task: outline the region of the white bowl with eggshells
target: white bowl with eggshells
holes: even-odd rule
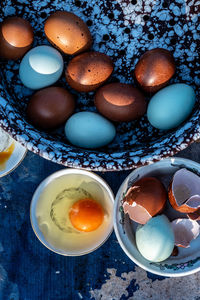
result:
[[[27,149],[17,142],[12,138],[2,129],[0,127],[0,177],[7,175],[13,171],[13,170],[19,166],[19,165],[23,160],[27,152]]]
[[[120,245],[129,258],[136,264],[147,271],[162,276],[177,277],[189,275],[200,271],[200,235],[196,235],[187,248],[177,247],[178,251],[177,256],[171,256],[166,260],[159,262],[152,262],[144,258],[138,250],[136,243],[135,234],[138,224],[130,219],[128,214],[124,214],[123,206],[124,198],[129,188],[138,180],[145,177],[154,177],[160,180],[164,185],[167,191],[173,178],[175,178],[174,174],[182,168],[199,176],[200,172],[200,164],[191,160],[180,158],[167,158],[159,162],[142,167],[135,170],[126,178],[120,187],[116,196],[114,208],[114,229]],[[187,214],[175,210],[171,205],[168,198],[165,210],[161,213],[167,216],[170,222],[176,219],[181,218],[188,219]],[[198,227],[200,222],[194,221],[196,226]],[[198,182],[196,186],[200,186]],[[199,234],[199,227],[198,232]]]

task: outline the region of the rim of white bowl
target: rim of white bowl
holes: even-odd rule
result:
[[[141,168],[137,168],[137,169],[133,170],[124,180],[120,186],[116,195],[114,205],[113,219],[114,227],[114,231],[116,235],[118,241],[121,247],[127,256],[137,265],[143,269],[153,274],[166,277],[181,277],[193,274],[199,271],[200,271],[200,266],[196,268],[186,271],[180,271],[175,273],[171,273],[162,271],[157,271],[148,267],[136,259],[128,250],[122,241],[118,229],[117,219],[118,211],[118,204],[120,200],[121,191],[123,190],[123,187],[128,178],[129,178]],[[200,171],[200,165],[199,163],[192,160],[179,157],[173,157],[169,158],[166,158],[153,164],[152,164],[145,166],[140,167],[143,168],[149,167],[151,165],[160,164],[164,162],[162,161],[167,161],[172,162],[174,159],[173,163],[176,162],[182,163],[184,159],[184,161],[189,164],[194,164]]]
[[[19,145],[24,152],[20,159],[16,161],[18,162],[12,165],[14,166],[8,170],[4,172],[5,171],[1,171],[2,173],[0,174],[0,178],[4,177],[4,176],[8,175],[14,171],[22,162],[26,156],[28,151],[25,147],[20,144],[20,143],[13,139],[13,141],[14,143]],[[8,160],[12,157],[13,153],[12,153],[10,158]]]
[[[88,176],[94,179],[103,186],[108,194],[113,206],[114,206],[114,199],[115,199],[113,191],[104,179],[98,175],[90,171],[82,169],[78,169],[70,168],[68,169],[63,169],[53,173],[44,179],[38,186],[33,194],[30,206],[30,219],[32,228],[36,236],[43,245],[51,251],[55,253],[60,255],[73,257],[74,256],[80,256],[88,254],[96,250],[102,246],[108,239],[109,238],[113,231],[113,222],[112,220],[112,225],[110,230],[102,242],[93,248],[92,247],[89,251],[85,251],[78,253],[70,253],[70,254],[65,251],[60,250],[62,249],[57,249],[55,248],[47,242],[45,238],[43,237],[43,241],[41,237],[43,235],[39,228],[39,227],[36,221],[36,227],[34,224],[33,220],[35,209],[34,211],[33,207],[37,202],[41,193],[48,184],[53,180],[64,175],[77,174]],[[113,221],[113,217],[112,215],[112,219]],[[37,229],[35,228],[38,227]]]

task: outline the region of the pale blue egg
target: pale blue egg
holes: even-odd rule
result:
[[[147,115],[148,119],[152,126],[162,130],[168,130],[176,127],[182,123],[191,113],[195,103],[195,93],[192,87],[186,84],[180,83],[178,84],[174,84],[166,87],[156,93],[151,99],[149,103],[147,111]]]
[[[145,225],[138,225],[136,232],[136,244],[139,251],[147,260],[154,262],[159,262],[164,260],[168,258],[171,254],[173,250],[175,241],[174,237],[174,233],[171,225],[168,219],[165,215],[160,215],[150,219]]]
[[[68,140],[74,145],[79,147],[88,148],[96,148],[105,146],[113,140],[116,134],[116,130],[113,124],[102,116],[96,113],[90,112],[80,112],[71,116],[66,123],[65,128],[65,133]]]
[[[43,45],[45,46],[39,46],[30,50],[23,58],[20,64],[19,73],[20,78],[23,84],[27,87],[31,89],[38,89],[46,87],[55,83],[59,79],[62,74],[63,70],[63,59],[61,55],[57,50],[52,47]]]

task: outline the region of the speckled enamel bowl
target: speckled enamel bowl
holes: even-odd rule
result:
[[[83,19],[88,24],[94,39],[93,49],[108,54],[113,60],[115,64],[115,70],[110,82],[120,81],[133,84],[132,73],[135,65],[140,57],[146,50],[161,46],[172,51],[177,63],[177,72],[172,82],[184,82],[193,86],[199,100],[200,70],[199,57],[200,49],[199,24],[200,20],[198,14],[199,6],[198,1],[182,0],[167,1],[117,0],[103,0],[99,1],[93,0],[73,0],[63,1],[59,0],[29,1],[2,0],[0,10],[0,20],[7,16],[19,15],[27,19],[31,22],[35,32],[35,45],[48,44],[44,34],[44,22],[51,13],[57,10],[65,10],[73,12]],[[137,121],[117,124],[117,135],[114,141],[107,147],[94,151],[81,149],[70,145],[65,138],[63,128],[51,134],[36,130],[27,120],[25,110],[32,91],[24,87],[19,80],[18,72],[20,60],[16,62],[11,61],[0,63],[0,125],[24,146],[47,159],[67,166],[101,171],[122,170],[129,169],[155,161],[159,160],[164,157],[170,156],[185,148],[191,143],[200,138],[199,112],[199,105],[198,101],[191,117],[175,130],[164,132],[154,129],[148,122],[146,116]],[[89,110],[95,111],[93,100],[94,93],[84,94],[79,94],[74,92],[77,96],[77,111]],[[64,75],[57,85],[67,87]],[[64,57],[65,63],[68,63],[69,57]]]
[[[171,256],[165,261],[158,263],[154,263],[147,260],[139,253],[135,241],[135,231],[137,227],[137,223],[131,221],[127,214],[125,215],[122,208],[122,202],[124,194],[133,183],[143,177],[147,177],[151,176],[156,177],[163,182],[166,188],[168,187],[174,173],[181,168],[186,168],[189,170],[194,172],[199,175],[200,173],[200,164],[190,160],[182,158],[167,158],[159,162],[142,167],[135,170],[125,179],[117,193],[114,206],[114,229],[118,240],[123,250],[132,261],[145,270],[158,275],[173,277],[177,277],[189,275],[200,271],[200,235],[190,243],[190,248],[184,248],[178,247],[179,252],[176,257]],[[180,217],[184,218],[186,216],[174,210],[168,202],[165,211],[165,213],[171,221]]]

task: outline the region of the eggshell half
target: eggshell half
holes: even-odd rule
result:
[[[125,213],[128,213],[129,217],[134,221],[141,224],[145,224],[154,216],[159,213],[164,209],[167,197],[166,191],[162,183],[158,179],[151,177],[147,177],[141,179],[134,183],[134,184],[127,192],[123,201],[123,208]]]
[[[190,247],[190,244],[192,240],[197,238],[200,232],[200,225],[195,221],[189,220],[191,219],[180,219],[182,218],[172,221],[171,224],[174,232],[175,238],[175,245],[181,247],[186,248]]]
[[[171,204],[174,209],[183,213],[193,213],[200,209],[200,177],[198,176],[194,173],[184,168],[176,172],[169,187],[168,196],[169,196],[169,200]]]

